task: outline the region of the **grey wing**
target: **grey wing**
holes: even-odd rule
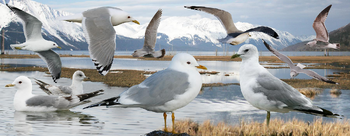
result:
[[[281,60],[288,64],[290,68],[294,68],[295,66],[293,62],[291,61],[289,57],[285,56],[285,55],[278,52],[278,51],[268,44],[262,39],[264,44],[268,50],[272,52],[272,53],[276,55],[276,57],[277,57]]]
[[[160,8],[153,17],[149,24],[148,25],[146,29],[145,35],[144,46],[148,46],[149,49],[153,49],[153,51],[156,43],[157,37],[157,30],[160,23],[161,18],[162,14],[162,10]]]
[[[101,75],[106,75],[110,69],[113,61],[114,54],[116,47],[116,33],[111,23],[111,16],[100,16],[98,17],[91,17],[93,18],[85,17],[83,20],[83,28],[87,41],[89,44],[88,50],[89,48],[90,57],[94,63],[95,66],[98,71]]]
[[[232,33],[243,32],[236,28],[232,19],[232,17],[230,13],[220,9],[208,7],[200,6],[186,6],[184,7],[189,9],[203,11],[205,12],[213,15],[217,17],[220,21],[224,27],[227,33],[228,34]]]
[[[68,86],[56,86],[59,88],[60,92],[56,92],[59,94],[68,95],[72,94],[72,88],[71,88]]]
[[[189,87],[188,76],[187,74],[173,70],[167,69],[166,69],[156,73],[149,77],[140,84],[132,87],[124,93],[121,95],[127,95],[127,98],[137,102],[141,104],[142,105],[150,105],[154,106],[161,105],[169,101],[173,100],[176,95],[179,95],[185,93],[188,87]]]
[[[37,52],[40,57],[46,62],[50,73],[51,73],[51,75],[55,83],[56,83],[56,80],[60,78],[61,72],[61,68],[62,66],[60,58],[58,54],[52,50],[50,49],[51,50]]]
[[[313,26],[314,29],[316,33],[316,39],[324,42],[328,42],[329,41],[329,37],[328,32],[324,23],[325,23],[325,21],[328,15],[328,13],[332,5],[330,5],[327,7],[322,11],[321,11],[314,21]]]
[[[302,69],[297,72],[303,73],[315,79],[325,82],[333,84],[339,84],[335,82],[330,80],[325,77],[322,76],[311,70]]]
[[[24,23],[23,25],[23,29],[26,39],[26,40],[35,39],[42,39],[41,31],[42,25],[41,21],[39,20],[35,17],[15,7],[14,7],[7,5],[15,14],[22,19]]]
[[[35,96],[31,98],[30,98],[26,101],[26,105],[29,106],[39,106],[52,107],[56,107],[57,103],[59,100],[57,96]]]
[[[275,101],[277,105],[275,106],[281,106],[288,105],[285,108],[293,109],[303,107],[308,105],[312,105],[310,100],[303,95],[298,91],[292,87],[269,73],[263,73],[265,74],[260,74],[258,78],[257,79],[257,84],[259,85],[253,88],[254,92],[258,93],[258,92],[262,93],[266,96],[268,100]]]
[[[242,33],[253,32],[262,32],[266,34],[271,36],[272,37],[277,38],[275,39],[279,39],[279,34],[278,36],[277,32],[275,32],[272,28],[264,26],[261,26],[247,30],[244,32]]]

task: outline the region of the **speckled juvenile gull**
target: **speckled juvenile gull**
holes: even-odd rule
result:
[[[154,49],[156,44],[157,36],[157,30],[160,23],[160,18],[162,14],[162,10],[160,8],[153,17],[146,29],[145,35],[144,44],[143,48],[137,50],[131,55],[134,57],[149,57],[160,58],[164,57],[165,53],[165,49],[163,49],[159,51],[155,51]]]
[[[242,43],[248,39],[250,35],[249,36],[249,32],[262,32],[271,36],[277,39],[279,39],[279,37],[277,33],[272,29],[268,27],[264,26],[261,26],[244,31],[237,29],[233,22],[231,14],[228,12],[220,9],[208,7],[200,6],[183,6],[186,8],[194,10],[203,11],[207,13],[211,14],[217,17],[218,20],[220,20],[225,29],[227,33],[227,35],[226,37],[222,39],[217,39],[221,42],[225,43],[229,43],[232,45],[237,45]]]
[[[141,84],[133,86],[119,95],[119,96],[110,98],[84,108],[89,108],[99,106],[110,106],[114,105],[118,107],[139,107],[150,111],[157,112],[163,112],[164,119],[165,123],[165,132],[166,130],[166,112],[172,112],[173,129],[174,127],[174,111],[186,105],[192,101],[198,94],[201,88],[202,84],[201,76],[196,68],[202,69],[206,69],[206,67],[199,65],[193,56],[186,53],[180,53],[175,55],[172,60],[167,69],[158,72],[152,75],[142,82]]]
[[[286,56],[279,52],[268,44],[263,40],[264,44],[265,44],[266,48],[274,54],[281,60],[288,64],[288,67],[289,65],[291,71],[290,74],[291,78],[293,78],[299,74],[299,73],[303,73],[317,80],[318,80],[329,83],[334,84],[339,84],[335,82],[330,80],[325,77],[322,76],[311,70],[302,69],[307,66],[305,66],[299,63],[295,66],[293,62]]]
[[[79,70],[75,71],[72,77],[72,84],[69,86],[53,85],[49,84],[37,79],[34,79],[37,81],[35,81],[40,87],[43,91],[49,95],[74,95],[83,94],[83,83],[82,85],[83,80],[87,78],[83,72]]]
[[[78,95],[74,95],[66,97],[60,96],[38,95],[36,95],[32,94],[32,85],[31,81],[28,77],[24,76],[19,76],[19,77],[15,79],[13,83],[11,84],[6,85],[6,87],[14,87],[18,90],[17,91],[14,97],[14,107],[16,111],[49,111],[64,110],[68,110],[71,108],[90,102],[91,101],[85,100],[94,97],[102,94],[103,90],[99,90],[91,93],[82,94]]]
[[[94,63],[98,72],[102,75],[106,75],[110,69],[112,64],[116,47],[116,32],[113,27],[126,22],[133,22],[137,24],[140,23],[133,18],[126,12],[118,8],[112,7],[101,7],[97,8],[91,9],[84,11],[81,15],[70,16],[64,17],[63,20],[71,22],[75,22],[82,23],[83,30],[85,34],[85,38],[89,45],[88,50],[89,48],[90,57]]]
[[[270,111],[286,113],[290,111],[294,111],[321,116],[335,118],[339,115],[325,109],[319,107],[312,104],[312,101],[291,86],[279,79],[272,75],[269,71],[259,64],[259,54],[257,48],[251,44],[247,44],[240,47],[237,53],[242,59],[240,71],[240,85],[241,91],[244,97],[250,104],[259,109],[267,111],[267,125],[269,124],[270,116]]]
[[[36,52],[46,63],[53,79],[55,83],[57,81],[56,80],[60,78],[61,70],[61,66],[62,66],[60,58],[58,54],[52,50],[50,49],[55,48],[61,48],[55,42],[49,41],[44,39],[41,34],[42,22],[35,17],[15,7],[7,5],[23,22],[23,29],[26,40],[26,42],[19,44],[10,44],[11,48],[21,50],[28,50]]]
[[[329,35],[325,25],[325,21],[328,15],[328,13],[332,5],[327,6],[324,10],[320,12],[314,21],[313,26],[314,29],[316,33],[316,39],[314,39],[306,44],[311,47],[324,49],[329,48],[338,49],[340,48],[340,44],[338,43],[329,43]]]

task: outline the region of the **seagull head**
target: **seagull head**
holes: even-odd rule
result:
[[[90,79],[86,76],[85,76],[84,72],[83,72],[79,70],[78,70],[74,72],[73,76],[73,80],[82,81],[85,79]]]
[[[317,44],[317,41],[315,40],[313,40],[309,42],[304,45],[311,46],[311,47]]]
[[[8,84],[4,87],[14,87],[18,90],[25,90],[29,88],[31,89],[32,85],[31,81],[28,77],[24,76],[20,76],[16,78],[12,84]]]
[[[291,71],[290,74],[291,79],[292,78],[296,77],[299,73],[294,71]]]
[[[172,59],[170,63],[169,68],[176,70],[181,70],[185,71],[190,70],[202,69],[206,70],[208,69],[204,66],[198,64],[196,60],[192,55],[185,53],[178,53],[180,54],[176,54]]]
[[[126,12],[120,9],[116,8],[109,8],[109,12],[111,16],[111,21],[113,25],[114,26],[124,23],[129,22],[133,22],[140,25],[140,23]]]
[[[236,54],[234,54],[231,58],[241,57],[243,59],[241,60],[248,59],[253,57],[256,58],[254,57],[258,58],[258,49],[256,48],[257,47],[251,44],[246,44],[242,46],[241,46]]]

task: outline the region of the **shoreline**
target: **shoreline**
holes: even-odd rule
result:
[[[81,70],[91,79],[87,81],[98,82],[102,82],[109,86],[130,87],[136,85],[140,83],[146,79],[145,74],[152,74],[158,71],[148,72],[150,71],[132,70],[122,69],[112,70],[106,76],[102,76],[98,74],[95,69],[82,69],[66,68],[62,68],[61,77],[70,78],[76,70]],[[328,79],[329,78],[334,81],[339,83],[339,85],[335,85],[326,83],[313,79],[281,79],[295,88],[304,88],[308,87],[317,88],[322,88],[343,89],[350,90],[350,73],[337,73],[332,75],[328,75]],[[292,61],[296,62],[311,63],[323,63],[319,65],[310,65],[307,69],[333,69],[350,70],[350,68],[345,68],[343,67],[350,64],[350,57],[348,56],[291,56]],[[12,67],[9,65],[0,65],[0,71],[18,72],[21,71],[35,71],[48,72],[48,68],[44,67],[31,66],[25,67]],[[195,56],[196,59],[200,61],[241,61],[240,58],[231,59],[231,56]],[[277,65],[275,63],[284,63],[274,56],[260,56],[260,62],[273,63],[270,65]],[[0,58],[11,58],[15,59],[34,58],[39,58],[39,55],[0,55]],[[211,83],[209,84],[203,84],[202,88],[203,87],[212,87],[232,85],[239,85],[239,83]],[[154,58],[138,58],[136,59],[146,60],[169,61],[171,60],[172,56],[166,56],[160,59]],[[87,55],[59,55],[62,57],[90,57]],[[116,56],[113,58],[134,58],[131,56]],[[286,67],[265,67],[271,69],[288,68]],[[332,65],[334,63],[338,63],[338,66]]]

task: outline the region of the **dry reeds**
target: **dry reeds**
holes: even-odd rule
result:
[[[272,119],[268,128],[265,122],[261,123],[253,121],[249,123],[242,121],[239,125],[231,126],[224,123],[218,123],[216,126],[209,121],[205,121],[201,124],[195,122],[190,120],[180,120],[176,121],[175,126],[175,131],[177,132],[186,133],[190,135],[197,136],[195,135],[204,136],[217,136],[240,135],[242,136],[247,135],[282,135],[280,136],[289,135],[301,135],[305,136],[314,135],[350,135],[350,125],[349,120],[344,120],[336,122],[323,122],[322,118],[316,118],[312,123],[301,121],[297,119],[290,120],[288,121],[284,121],[280,119]]]
[[[317,88],[301,88],[297,89],[298,91],[307,97],[311,99],[312,99],[319,94],[322,93],[323,89]]]
[[[339,97],[342,93],[340,89],[336,89],[334,88],[330,90],[330,95],[335,98]]]

